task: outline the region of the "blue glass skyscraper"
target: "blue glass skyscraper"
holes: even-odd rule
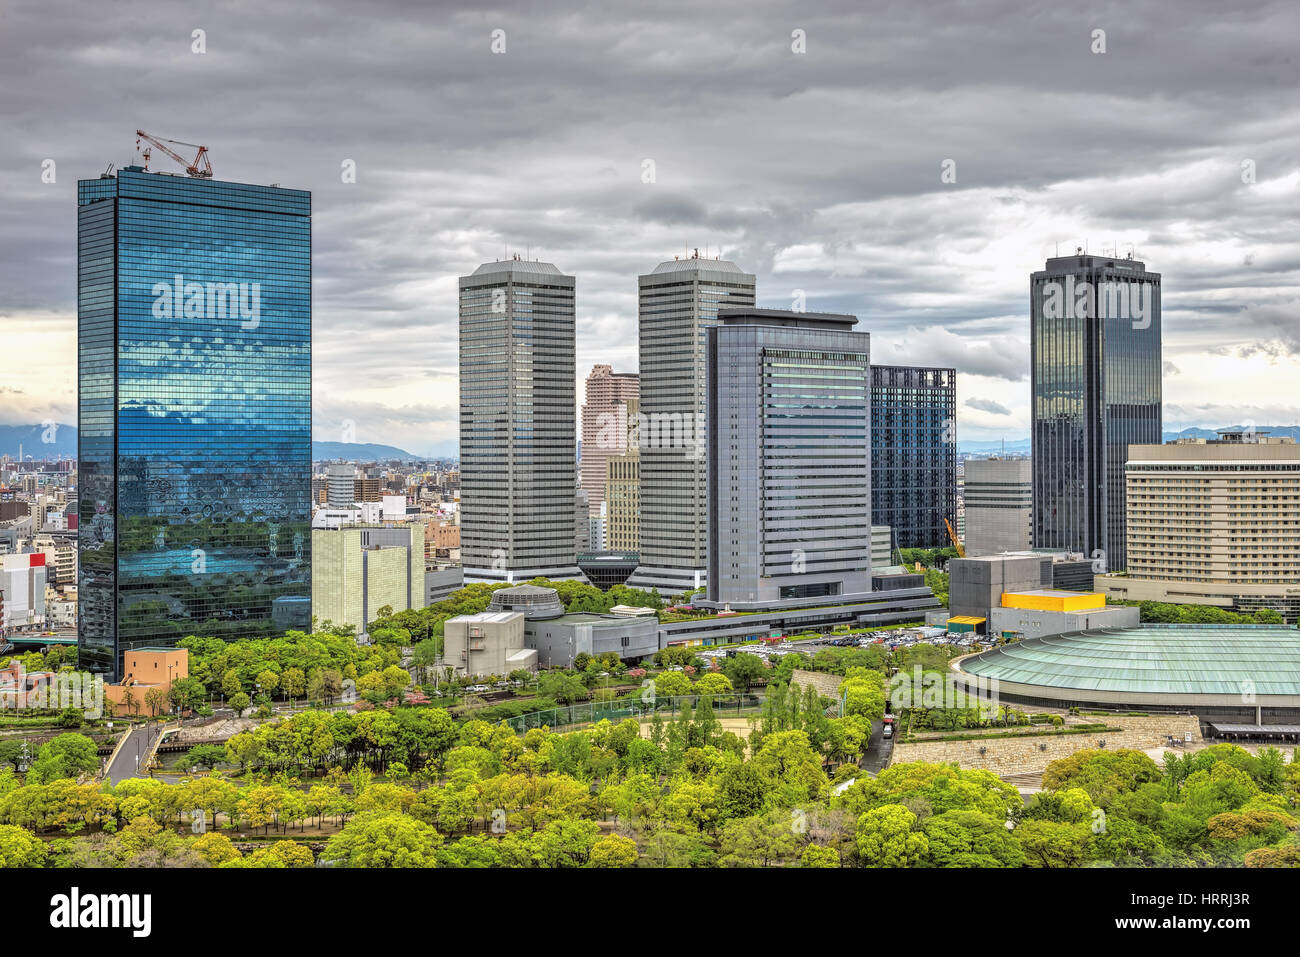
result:
[[[130,167],[78,185],[79,481],[79,647],[81,667],[117,676],[122,653],[132,647],[169,645],[191,634],[231,638],[266,635],[310,626],[311,327],[311,212],[309,192],[160,174]]]
[[[872,524],[889,526],[894,548],[931,548],[945,546],[949,542],[943,519],[956,520],[956,446],[955,442],[956,370],[951,368],[872,365]]]

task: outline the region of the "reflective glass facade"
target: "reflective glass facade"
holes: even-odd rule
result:
[[[872,370],[872,524],[890,526],[894,548],[927,548],[945,546],[949,541],[943,518],[956,519],[955,369],[873,365]]]
[[[80,661],[83,668],[116,675],[123,652],[133,647],[167,645],[194,633],[229,638],[266,635],[310,626],[311,332],[311,206],[308,192],[149,173],[130,166],[113,175],[79,182],[78,215]]]
[[[1162,434],[1160,274],[1148,272],[1141,261],[1085,255],[1048,259],[1046,269],[1031,276],[1031,324],[1033,443],[1033,547],[1078,551],[1103,562],[1106,570],[1117,571],[1127,567],[1124,468],[1130,444],[1159,444]]]

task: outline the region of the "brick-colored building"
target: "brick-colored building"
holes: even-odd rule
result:
[[[148,714],[146,696],[150,689],[158,688],[166,696],[176,680],[189,677],[188,663],[189,651],[183,648],[141,648],[124,651],[123,676],[121,683],[104,685],[105,714]],[[126,700],[129,689],[133,707],[128,708]]]
[[[605,498],[606,462],[610,457],[623,454],[627,449],[628,422],[626,405],[639,399],[639,376],[633,373],[614,373],[610,365],[596,364],[586,380],[586,394],[582,412],[581,488],[587,493],[589,515],[598,516]]]

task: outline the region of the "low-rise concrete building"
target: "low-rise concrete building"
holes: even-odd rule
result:
[[[577,655],[584,652],[594,657],[612,651],[625,660],[639,660],[659,651],[658,618],[652,611],[637,616],[624,613],[566,613],[555,589],[532,585],[524,585],[493,592],[490,611],[518,613],[524,617],[524,646],[537,651],[539,664],[546,667],[559,668],[571,667]]]
[[[1106,606],[1104,595],[1044,589],[1004,594],[1000,606],[989,610],[987,633],[992,636],[1013,639],[1034,638],[1102,628],[1134,628],[1140,624],[1140,609],[1127,606]]]
[[[612,651],[624,660],[638,660],[652,655],[659,650],[657,615],[633,617],[612,614],[574,613],[555,618],[526,621],[525,640],[528,647],[537,650],[539,664],[546,667],[571,668],[577,655],[584,653],[595,657]]]
[[[927,616],[927,623],[940,624],[946,621],[951,631],[970,630],[995,636],[1024,637],[1059,634],[1091,628],[1136,626],[1140,617],[1139,609],[1121,606],[1106,606],[1104,593],[1081,590],[1091,578],[1091,564],[1080,556],[1043,550],[953,559],[949,562],[950,585],[948,616]]]
[[[1023,552],[985,556],[950,559],[947,567],[949,575],[949,611],[952,616],[987,618],[990,609],[1000,607],[1002,593],[1027,591],[1042,587],[1042,558],[1037,555]]]
[[[464,587],[463,569],[460,565],[451,567],[429,570],[425,571],[424,579],[425,583],[425,607],[443,600],[456,591]]]
[[[987,615],[987,610],[1000,606],[1000,596],[1007,592],[1030,591],[1041,588],[1085,592],[1093,592],[1094,565],[1091,560],[1079,554],[1049,550],[1029,550],[951,559],[948,565],[950,580],[949,610],[953,616],[972,615]]]
[[[525,647],[524,632],[524,614],[517,612],[490,611],[482,613],[452,617],[444,621],[444,665],[452,667],[458,676],[506,676],[517,670],[536,670],[538,656],[536,651]]]

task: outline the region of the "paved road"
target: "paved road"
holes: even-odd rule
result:
[[[893,738],[885,739],[882,734],[883,722],[874,723],[871,737],[860,765],[865,771],[874,776],[887,767],[891,757],[894,743]]]
[[[109,768],[107,776],[110,782],[115,785],[125,779],[148,775],[138,764],[162,730],[160,725],[149,724],[133,729],[128,739],[118,753],[113,763]]]

